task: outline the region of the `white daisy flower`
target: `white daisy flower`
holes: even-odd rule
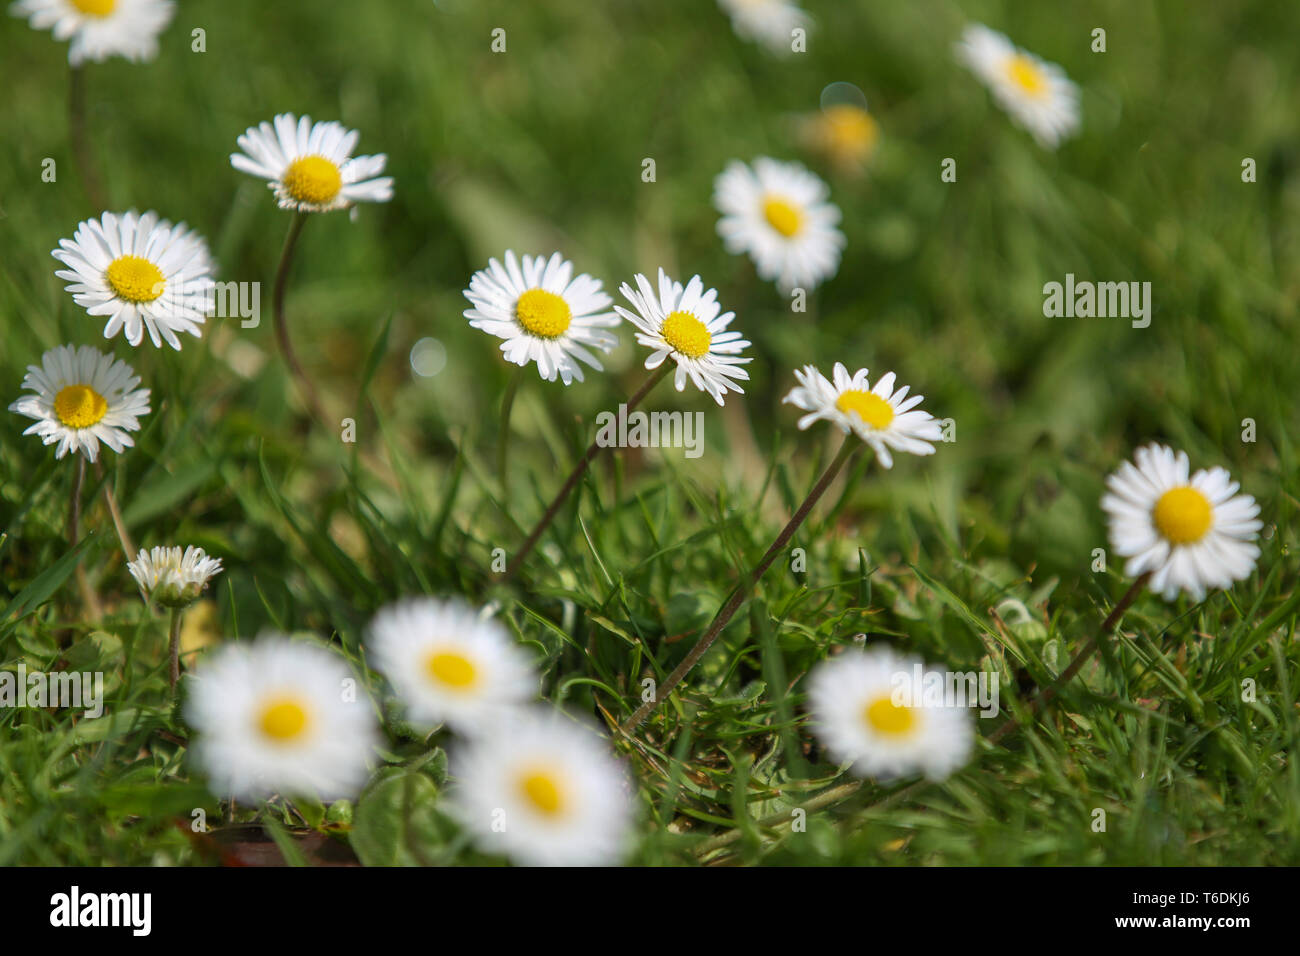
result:
[[[72,240],[62,239],[51,255],[69,268],[54,273],[66,281],[76,303],[93,316],[108,316],[103,337],[112,338],[121,330],[132,347],[140,344],[146,328],[155,347],[160,347],[164,339],[175,351],[181,348],[178,331],[201,337],[200,328],[215,306],[213,264],[206,242],[183,223],[175,225],[150,211],[140,215],[131,211],[121,214],[104,212],[99,220],[91,219],[80,222]]]
[[[980,24],[967,25],[956,48],[957,57],[988,87],[995,99],[1017,124],[1031,133],[1040,146],[1054,150],[1061,141],[1075,134],[1080,125],[1079,93],[1077,87],[1058,65],[1046,62],[1028,51],[1018,49],[1007,37]]]
[[[339,655],[316,646],[292,641],[283,635],[269,634],[252,643],[227,644],[202,659],[190,679],[185,718],[198,734],[194,752],[215,793],[254,801],[277,793],[333,799],[354,797],[366,781],[372,754],[379,742],[378,725],[369,699],[355,692],[356,678]]]
[[[556,251],[549,259],[525,255],[518,261],[512,251],[505,252],[504,265],[493,257],[487,269],[476,272],[463,294],[473,307],[463,312],[470,325],[504,340],[500,347],[506,360],[521,367],[534,360],[542,379],[553,382],[558,375],[565,385],[585,379],[577,359],[600,372],[604,368],[590,349],[608,353],[617,345],[618,337],[605,329],[618,325],[618,318],[609,309],[612,299],[602,291],[602,282],[584,273],[573,278],[573,265]]]
[[[644,363],[647,369],[657,369],[670,354],[677,363],[675,386],[678,391],[683,391],[688,376],[698,388],[710,394],[720,406],[728,390],[744,394],[736,380],[748,380],[748,373],[741,366],[753,360],[739,357],[740,353],[752,344],[735,331],[726,331],[735,316],[734,312],[721,313],[715,289],[705,290],[700,276],[693,276],[685,287],[669,278],[661,267],[658,276],[658,296],[646,275],[635,275],[638,292],[625,283],[620,288],[621,294],[633,305],[634,312],[615,305],[616,312],[637,328],[637,342],[654,350]]]
[[[452,755],[451,769],[457,780],[454,799],[458,815],[488,852],[501,853],[524,865],[590,866],[616,864],[621,859],[630,830],[632,811],[626,778],[605,741],[597,732],[539,707],[516,713],[498,732],[473,739]]]
[[[174,13],[173,0],[18,0],[9,7],[11,15],[28,18],[31,28],[41,30],[50,29],[57,41],[71,40],[68,57],[71,65],[76,66],[86,61],[102,62],[111,56],[120,56],[134,62],[153,60],[158,54],[158,36],[170,21]]]
[[[1109,489],[1100,502],[1109,519],[1110,540],[1115,551],[1128,559],[1124,572],[1131,577],[1151,571],[1150,589],[1173,601],[1181,589],[1201,601],[1209,588],[1230,588],[1233,582],[1249,577],[1261,552],[1253,542],[1263,524],[1257,519],[1260,509],[1252,495],[1238,494],[1239,486],[1221,466],[1190,474],[1188,456],[1154,442],[1136,451],[1133,463],[1126,462],[1106,480]]]
[[[446,722],[465,734],[480,731],[511,708],[522,705],[537,695],[539,681],[529,657],[497,619],[485,618],[464,602],[420,598],[406,600],[381,609],[371,623],[367,643],[373,655],[374,666],[390,680],[415,721],[428,725]]]
[[[743,39],[761,44],[776,55],[790,55],[793,51],[793,31],[800,28],[807,30],[813,25],[810,17],[793,0],[719,0],[719,5],[730,18],[734,32]]]
[[[714,205],[723,214],[716,227],[728,252],[749,254],[761,279],[775,282],[786,294],[796,288],[811,289],[837,272],[846,237],[836,227],[841,217],[839,209],[828,201],[829,191],[824,182],[800,164],[760,157],[750,166],[733,160],[715,180]]]
[[[860,369],[851,375],[843,364],[836,362],[831,381],[810,364],[794,374],[799,384],[782,400],[810,413],[798,420],[798,427],[803,431],[822,418],[831,422],[847,434],[851,431],[871,446],[883,467],[891,469],[893,461],[890,449],[917,455],[931,455],[936,450],[931,443],[942,438],[942,426],[929,413],[916,408],[924,398],[919,395],[908,397],[909,385],[894,390],[895,376],[893,372],[885,373],[871,389],[866,368]]]
[[[128,432],[139,431],[139,417],[149,412],[150,389],[137,389],[140,381],[129,365],[91,347],[65,345],[49,350],[42,356],[41,365],[29,365],[21,387],[33,391],[10,404],[9,410],[37,421],[23,433],[40,435],[45,445],[57,443],[56,458],[61,459],[70,451],[84,454],[92,463],[97,459],[100,441],[118,453],[135,444]]]
[[[188,546],[183,550],[179,547],[156,547],[148,551],[141,549],[135,561],[128,562],[127,569],[143,590],[156,602],[166,607],[187,607],[195,601],[206,588],[210,580],[222,570],[221,560],[208,556],[202,548]]]
[[[816,666],[809,678],[808,702],[817,735],[835,760],[852,763],[855,775],[880,779],[889,779],[918,772],[933,780],[943,780],[967,762],[973,748],[973,723],[967,709],[942,700],[931,700],[925,686],[937,673],[940,687],[945,686],[942,672],[926,671],[919,659],[899,655],[882,646],[865,651],[849,650]],[[916,681],[918,666],[921,670],[921,682]]]
[[[285,113],[275,116],[273,123],[264,121],[238,137],[237,144],[243,152],[231,154],[231,165],[240,171],[268,180],[281,208],[305,212],[324,212],[348,208],[359,202],[389,202],[393,194],[393,178],[379,176],[386,164],[386,154],[352,157],[360,134],[333,121],[312,123],[311,117]]]

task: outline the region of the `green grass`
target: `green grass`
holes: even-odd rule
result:
[[[1076,864],[1300,863],[1297,540],[1296,356],[1300,194],[1294,4],[1234,1],[1198,18],[1171,0],[1078,5],[807,0],[820,25],[806,54],[782,62],[737,39],[713,4],[502,0],[337,4],[196,0],[183,3],[157,62],[89,67],[90,133],[115,209],[152,208],[209,238],[224,278],[264,283],[261,328],[216,319],[179,354],[107,342],[57,281],[49,250],[93,214],[67,145],[65,47],[13,18],[0,22],[6,100],[0,169],[0,382],[15,399],[24,366],[63,341],[114,348],[155,392],[136,450],[107,458],[133,537],[142,545],[195,542],[226,561],[212,593],[212,630],[229,641],[272,628],[315,634],[359,663],[361,633],[379,605],[418,592],[500,600],[502,617],[542,662],[547,699],[606,722],[636,708],[642,679],[671,671],[746,567],[751,568],[836,447],[828,430],[797,431],[784,397],[802,363],[897,370],[958,433],[931,459],[904,458],[888,473],[861,458],[792,542],[808,551],[804,574],[780,560],[677,696],[620,751],[638,783],[641,822],[631,863]],[[109,711],[96,723],[65,711],[0,710],[0,863],[209,863],[215,855],[188,832],[194,807],[217,823],[225,812],[184,759],[187,729],[166,703],[165,620],[143,609],[102,506],[88,508],[82,561],[106,609],[90,620],[72,579],[64,526],[71,472],[6,412],[0,447],[0,668],[104,670]],[[997,668],[1007,708],[1062,667],[1127,586],[1112,555],[1109,573],[1092,573],[1092,549],[1107,546],[1099,501],[1105,475],[1149,438],[1186,448],[1196,466],[1224,465],[1260,503],[1266,527],[1256,576],[1197,605],[1142,596],[1103,655],[1028,732],[985,746],[947,783],[834,789],[850,781],[812,747],[803,706],[807,670],[861,632],[955,669]],[[521,586],[503,587],[489,569],[493,548],[517,548],[605,411],[638,387],[643,354],[625,328],[608,373],[568,389],[526,375],[515,406],[509,495],[495,489],[496,411],[509,374],[492,341],[461,318],[468,276],[506,249],[565,253],[612,289],[638,271],[704,275],[755,346],[748,393],[719,410],[705,396],[659,388],[651,406],[706,411],[706,453],[627,452],[599,464],[532,558]],[[357,443],[306,423],[274,347],[268,289],[289,216],[227,162],[240,131],[285,109],[359,128],[362,152],[387,152],[396,201],[307,224],[288,301],[300,351],[332,411],[356,420]],[[717,241],[710,184],[728,159],[800,158],[824,175],[845,215],[846,261],[801,315]],[[307,861],[300,834],[315,828],[372,862],[481,862],[441,811],[446,734],[424,740],[395,723],[389,760],[357,805],[238,807],[233,815]],[[1063,67],[1082,86],[1083,134],[1052,155],[1015,128],[950,54],[965,19],[981,20]],[[839,176],[799,150],[789,125],[839,79],[862,87],[883,132],[867,176]],[[1065,276],[1153,283],[1154,322],[1043,318],[1042,285]],[[425,336],[446,346],[447,368],[429,380],[412,376],[407,354]],[[791,808],[837,795],[808,815],[806,832],[790,832]],[[1093,27],[1107,28],[1108,53],[1089,52]],[[492,28],[507,29],[508,53],[489,52]],[[940,182],[942,158],[957,158],[958,182]],[[1258,183],[1241,182],[1242,158],[1258,161]],[[189,52],[193,28],[206,29],[207,53]],[[43,158],[56,158],[57,182],[41,182]],[[641,182],[643,158],[655,158],[658,182]],[[1243,679],[1257,682],[1257,703],[1241,701]]]

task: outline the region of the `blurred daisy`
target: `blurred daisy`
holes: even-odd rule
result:
[[[723,214],[716,228],[730,254],[746,253],[751,257],[761,278],[775,282],[784,293],[797,288],[811,289],[837,272],[845,237],[836,227],[841,211],[827,200],[830,192],[821,180],[798,163],[783,163],[761,156],[751,166],[733,160],[715,180],[714,205]]]
[[[49,350],[42,356],[41,365],[28,366],[22,387],[36,393],[21,397],[9,406],[9,410],[37,421],[23,433],[40,435],[45,445],[57,443],[56,458],[61,460],[68,452],[81,453],[92,462],[96,461],[101,441],[118,453],[135,444],[128,432],[139,431],[139,417],[150,412],[149,389],[137,389],[141,381],[127,364],[90,347],[65,345]]]
[[[324,212],[348,208],[359,202],[388,202],[393,196],[393,178],[379,176],[387,162],[385,154],[352,157],[360,135],[336,122],[311,123],[311,117],[285,113],[275,116],[273,123],[263,121],[237,138],[237,144],[243,152],[231,154],[231,165],[240,171],[268,180],[281,208],[305,212]]]
[[[800,138],[807,148],[824,155],[841,171],[850,172],[858,170],[868,161],[874,152],[879,138],[879,125],[866,109],[850,103],[839,103],[827,106],[817,112],[801,118],[798,125]]]
[[[183,549],[179,547],[155,547],[148,551],[141,549],[135,561],[128,562],[127,570],[151,599],[164,606],[175,608],[187,607],[198,599],[209,583],[222,569],[221,561],[208,556],[202,548],[188,546]]]
[[[924,399],[919,395],[908,397],[909,385],[894,390],[895,376],[892,371],[883,375],[874,388],[870,387],[867,368],[861,369],[850,375],[843,363],[835,363],[832,382],[810,364],[794,374],[799,384],[782,400],[810,413],[798,420],[798,428],[805,430],[818,420],[827,419],[847,434],[851,431],[870,445],[885,468],[893,467],[890,449],[917,455],[931,455],[936,450],[931,443],[942,438],[941,424],[928,413],[915,407]]]
[[[353,797],[366,781],[372,753],[380,738],[369,699],[355,694],[356,678],[338,655],[314,645],[292,642],[287,637],[271,634],[253,642],[226,645],[202,660],[192,676],[185,718],[198,734],[195,752],[214,793],[255,800],[279,793],[332,799]]]
[[[1250,575],[1261,550],[1253,543],[1261,526],[1259,506],[1250,494],[1238,494],[1239,486],[1221,466],[1191,474],[1187,455],[1155,443],[1136,450],[1133,463],[1126,462],[1106,480],[1109,490],[1100,502],[1108,516],[1111,544],[1120,555],[1128,558],[1124,573],[1133,577],[1151,571],[1151,589],[1172,601],[1181,589],[1200,602],[1209,588],[1227,588]]]
[[[518,714],[501,731],[475,739],[452,757],[452,773],[459,779],[455,797],[458,814],[488,852],[501,853],[524,865],[588,866],[614,864],[620,861],[629,832],[632,815],[627,783],[605,740],[598,734],[555,713],[537,708]]]
[[[122,214],[104,212],[99,220],[91,219],[80,222],[72,240],[62,239],[51,255],[68,267],[55,273],[70,284],[66,287],[76,302],[94,316],[108,316],[103,337],[112,338],[121,330],[132,347],[140,344],[146,328],[155,347],[160,347],[164,339],[175,350],[181,349],[178,331],[200,337],[200,327],[215,307],[213,265],[206,242],[183,223],[174,225],[151,211],[141,215],[133,211]]]
[[[817,735],[835,760],[852,763],[855,775],[887,779],[919,772],[931,780],[943,780],[967,762],[973,747],[973,725],[967,710],[950,702],[930,700],[924,685],[937,679],[939,688],[946,685],[942,672],[923,670],[919,687],[916,679],[921,660],[897,655],[885,646],[865,651],[849,650],[816,666],[809,678],[808,702]]]
[[[406,600],[381,609],[372,621],[367,643],[373,655],[374,666],[390,680],[415,721],[430,725],[445,721],[464,733],[480,731],[512,707],[524,704],[538,692],[538,680],[528,655],[517,645],[501,623],[480,613],[462,601],[443,602],[428,598]]]
[[[743,39],[759,43],[775,54],[788,55],[793,52],[793,30],[800,28],[807,30],[811,25],[811,18],[792,0],[719,0],[719,5],[730,18],[734,32]]]
[[[512,251],[506,251],[503,264],[493,257],[487,269],[476,272],[463,294],[473,307],[463,312],[470,325],[504,340],[500,347],[506,360],[520,367],[535,361],[541,378],[553,382],[558,375],[565,385],[584,379],[580,361],[600,372],[603,368],[591,349],[607,353],[617,345],[617,337],[605,329],[618,325],[618,318],[609,309],[612,299],[602,291],[602,282],[584,273],[573,278],[573,265],[556,251],[549,259],[525,255],[518,261]]]
[[[1007,37],[980,24],[967,25],[956,48],[957,56],[989,89],[1001,107],[1044,148],[1055,149],[1061,140],[1072,136],[1080,126],[1079,98],[1078,89],[1059,66],[1044,61],[1030,52],[1018,49]]]
[[[633,305],[634,312],[615,305],[615,311],[639,330],[636,336],[639,343],[654,350],[644,363],[647,369],[657,369],[670,354],[677,363],[675,385],[678,391],[683,391],[688,376],[700,390],[708,392],[720,406],[728,390],[744,393],[736,381],[749,379],[747,372],[740,366],[753,360],[738,355],[752,343],[741,338],[741,333],[726,329],[736,315],[732,312],[721,313],[715,289],[705,291],[700,276],[693,276],[685,287],[671,279],[660,268],[658,278],[658,296],[648,279],[642,273],[635,276],[638,292],[624,282],[619,291]]]
[[[131,61],[139,62],[155,58],[158,51],[158,36],[170,21],[174,13],[173,0],[18,0],[9,7],[11,15],[28,18],[31,27],[40,30],[50,29],[57,41],[71,40],[68,58],[73,67],[88,61],[102,62],[111,56],[121,56]]]

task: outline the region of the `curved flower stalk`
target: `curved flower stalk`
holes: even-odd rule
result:
[[[1124,573],[1137,576],[1094,635],[1084,644],[1059,677],[1031,701],[1029,714],[1037,713],[1077,674],[1147,585],[1168,602],[1185,593],[1198,602],[1204,599],[1209,588],[1226,588],[1252,574],[1260,552],[1254,541],[1262,525],[1258,517],[1260,510],[1253,496],[1239,493],[1240,485],[1221,467],[1191,472],[1187,454],[1153,442],[1137,450],[1133,462],[1126,462],[1106,480],[1107,488],[1100,505],[1108,516],[1111,547],[1127,560]],[[1011,717],[989,737],[995,742],[1016,728],[1018,722]]]
[[[866,368],[850,375],[842,365],[836,364],[834,384],[810,366],[795,375],[800,384],[784,399],[810,412],[798,422],[801,429],[809,428],[816,420],[828,419],[847,435],[835,457],[755,567],[732,592],[703,635],[679,665],[657,687],[653,699],[642,704],[622,725],[623,732],[631,732],[672,692],[707,651],[744,602],[776,558],[783,550],[858,447],[858,440],[871,446],[884,467],[891,467],[890,448],[924,456],[935,452],[930,442],[940,437],[940,424],[927,413],[915,408],[922,396],[907,397],[908,387],[893,390],[894,373],[883,375],[874,389],[869,388]]]
[[[295,354],[284,312],[284,294],[297,243],[309,215],[353,208],[358,202],[389,202],[393,195],[393,178],[380,176],[386,164],[386,155],[352,156],[360,135],[336,122],[312,122],[310,117],[285,112],[246,130],[236,141],[242,152],[229,156],[233,168],[265,180],[279,207],[293,212],[275,279],[272,297],[272,310],[278,344],[289,370],[296,380],[311,413],[320,421],[326,420],[318,392]]]
[[[651,375],[625,404],[627,412],[635,408],[671,369],[676,368],[675,387],[682,392],[688,380],[723,406],[727,392],[744,393],[738,382],[749,378],[742,366],[752,360],[740,355],[751,344],[728,326],[735,317],[733,312],[722,313],[715,290],[706,288],[697,274],[684,285],[672,279],[660,268],[657,290],[644,275],[636,275],[637,290],[625,283],[619,291],[633,307],[633,311],[616,306],[616,312],[636,328],[638,342],[654,350],[644,363]],[[518,571],[587,469],[604,447],[597,435],[519,551],[511,560],[506,573],[507,580]],[[666,360],[670,356],[675,360],[671,367]]]

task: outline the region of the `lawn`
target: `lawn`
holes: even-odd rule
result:
[[[95,719],[74,708],[0,707],[0,864],[205,864],[235,859],[490,864],[445,806],[457,734],[409,726],[364,649],[374,612],[404,595],[458,595],[495,613],[538,663],[543,699],[604,729],[633,788],[636,818],[629,865],[1300,864],[1300,699],[1295,342],[1300,330],[1300,173],[1296,5],[1240,0],[1194,16],[1173,0],[1062,5],[1000,2],[811,0],[807,52],[780,57],[735,35],[724,12],[702,0],[378,0],[366,4],[185,0],[151,62],[86,65],[86,132],[111,211],[154,209],[206,236],[223,280],[260,284],[260,323],[213,317],[180,351],[110,340],[65,290],[49,252],[99,209],[80,179],[69,138],[67,47],[15,17],[0,18],[6,100],[0,132],[0,393],[17,400],[25,368],[60,343],[91,344],[129,362],[154,396],[135,447],[87,473],[77,550],[65,527],[75,469],[5,412],[0,448],[0,670],[103,672],[105,712]],[[753,345],[745,390],[720,407],[694,387],[657,386],[645,408],[704,413],[702,450],[624,448],[598,458],[515,578],[501,573],[594,435],[597,422],[643,383],[646,352],[625,322],[605,368],[568,387],[523,370],[506,434],[498,413],[517,373],[463,316],[470,276],[506,251],[565,255],[613,294],[636,274],[701,275]],[[334,649],[355,667],[385,724],[375,775],[356,800],[235,802],[211,790],[189,754],[192,730],[167,690],[168,617],[140,600],[104,501],[110,487],[136,545],[196,544],[226,566],[184,620],[182,661],[190,670],[221,645],[279,630]],[[1261,506],[1260,556],[1252,576],[1199,602],[1142,592],[1095,658],[1037,715],[1026,705],[1094,634],[1130,585],[1099,506],[1106,477],[1149,440],[1186,450],[1195,467],[1223,466]],[[826,754],[807,715],[808,673],[820,662],[859,643],[892,645],[947,670],[997,673],[1003,711],[1026,725],[993,743],[999,719],[977,719],[972,757],[947,780],[862,780]],[[895,370],[954,431],[931,458],[900,454],[886,471],[863,445],[687,680],[635,731],[618,729],[689,650],[836,453],[842,435],[824,424],[801,432],[787,396],[799,367]],[[306,222],[288,285],[289,324],[326,416],[313,418],[276,348],[270,292],[291,215],[228,160],[243,130],[286,110],[358,129],[361,153],[386,153],[395,197]],[[847,242],[837,275],[808,294],[805,312],[718,239],[712,182],[731,159],[799,160],[827,181]],[[952,52],[969,21],[983,22],[1064,69],[1080,88],[1081,130],[1053,152],[1016,126]],[[859,87],[880,130],[875,154],[858,170],[828,162],[799,132],[832,82]],[[1151,283],[1151,321],[1045,315],[1044,284],[1077,280]],[[94,614],[76,580],[78,563],[99,607]]]

